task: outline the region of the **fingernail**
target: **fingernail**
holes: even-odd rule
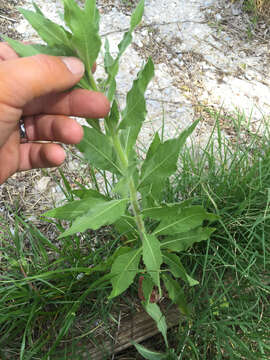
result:
[[[77,58],[75,57],[61,57],[62,60],[70,71],[75,75],[83,75],[83,74],[85,70],[84,64]]]

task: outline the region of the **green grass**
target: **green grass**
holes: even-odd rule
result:
[[[171,330],[169,338],[170,345],[175,348],[178,358],[187,360],[194,359],[270,359],[270,332],[269,328],[270,310],[270,211],[270,161],[269,132],[264,130],[262,135],[250,133],[246,117],[240,114],[223,119],[222,114],[211,113],[217,123],[206,146],[201,149],[193,146],[182,151],[179,173],[168,186],[164,195],[169,202],[193,197],[194,203],[203,204],[209,211],[218,213],[221,219],[215,226],[217,230],[209,241],[198,244],[189,251],[182,254],[182,261],[194,278],[200,280],[200,285],[193,288],[184,288],[193,309],[193,318],[181,323],[178,329]],[[99,264],[112,253],[122,239],[110,229],[88,233],[82,238],[74,237],[55,244],[24,220],[22,214],[16,214],[12,223],[2,219],[0,229],[0,359],[24,360],[33,359],[80,359],[77,349],[85,350],[82,346],[83,341],[89,343],[94,340],[98,330],[109,333],[113,320],[117,318],[117,309],[120,305],[132,310],[132,305],[127,296],[108,302],[106,298],[110,291],[109,281],[98,273],[89,274],[89,268]],[[229,140],[224,136],[221,128],[222,120],[231,123],[234,133],[233,139]],[[147,342],[147,347],[158,350],[164,350],[164,344],[158,336],[154,341]],[[142,359],[133,349],[125,353],[125,358]],[[61,225],[55,222],[54,227],[61,231]]]

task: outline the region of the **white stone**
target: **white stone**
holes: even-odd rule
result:
[[[44,176],[42,177],[36,182],[34,186],[35,190],[41,193],[44,193],[46,191],[51,180],[51,178],[47,176]]]

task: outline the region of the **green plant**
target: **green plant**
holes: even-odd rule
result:
[[[59,226],[61,233],[60,237],[68,240],[89,229],[95,230],[108,225],[113,226],[122,236],[123,240],[110,258],[88,271],[90,272],[110,271],[99,279],[99,283],[111,281],[112,289],[109,299],[114,298],[128,289],[138,275],[143,275],[142,290],[142,305],[151,317],[155,320],[168,348],[166,321],[157,303],[150,302],[152,292],[156,289],[162,295],[165,288],[171,301],[176,304],[183,313],[189,316],[192,312],[185,299],[184,292],[179,282],[180,278],[183,283],[192,286],[199,283],[188,275],[179,257],[179,253],[188,249],[195,243],[208,239],[215,229],[207,225],[216,220],[217,216],[209,213],[200,205],[192,205],[190,200],[181,202],[165,203],[163,197],[169,177],[175,173],[180,152],[187,138],[199,123],[196,121],[176,138],[165,141],[156,133],[143,161],[138,156],[135,149],[136,141],[146,116],[146,103],[144,94],[149,83],[154,75],[154,66],[151,59],[142,67],[126,97],[126,107],[121,112],[115,97],[116,87],[116,76],[118,72],[120,58],[132,40],[132,32],[142,19],[144,8],[144,0],[140,1],[131,17],[130,28],[124,35],[118,46],[119,52],[115,59],[110,52],[109,42],[105,40],[105,51],[104,64],[107,77],[102,83],[102,89],[96,82],[91,70],[99,54],[102,44],[99,34],[99,14],[94,0],[87,0],[82,10],[74,0],[64,0],[64,19],[68,30],[46,18],[34,3],[35,11],[19,10],[47,44],[25,45],[11,39],[6,39],[20,56],[29,56],[39,53],[66,56],[77,56],[84,62],[86,71],[84,76],[77,86],[86,89],[104,91],[112,104],[109,116],[104,119],[104,131],[96,119],[86,119],[90,127],[84,127],[84,137],[78,147],[92,167],[102,171],[111,173],[116,180],[110,199],[94,189],[80,188],[71,192],[76,200],[70,199],[69,203],[61,207],[48,211],[46,217],[70,221],[71,225],[67,230]]]

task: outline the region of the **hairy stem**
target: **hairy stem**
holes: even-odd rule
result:
[[[131,175],[128,175],[128,183],[130,195],[130,199],[132,208],[139,233],[142,243],[146,235],[146,233],[144,223],[141,214],[139,204],[137,198],[137,194],[136,187],[134,183],[134,181]],[[123,169],[125,172],[128,168],[128,164],[129,165],[128,159],[123,149],[118,135],[113,133],[112,137],[114,146]]]

